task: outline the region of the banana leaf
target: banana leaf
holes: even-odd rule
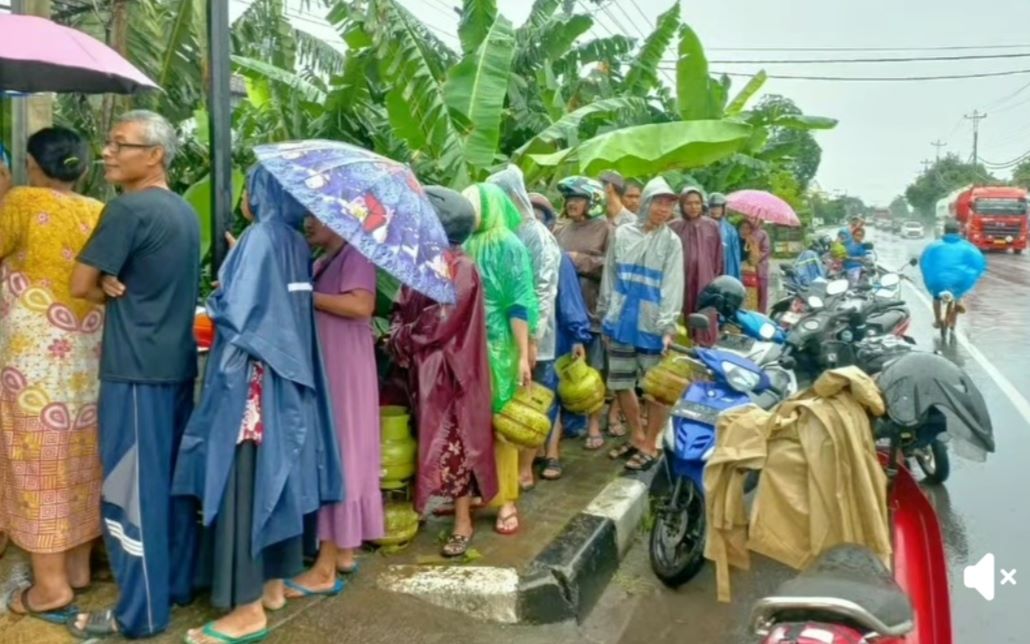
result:
[[[762,70],[753,76],[749,81],[741,90],[725,109],[725,115],[728,117],[737,116],[742,112],[747,103],[764,85],[767,79],[766,71]]]
[[[679,121],[623,128],[591,138],[579,145],[550,154],[528,155],[534,162],[557,172],[577,173],[592,176],[610,167],[626,176],[651,177],[667,170],[701,167],[727,157],[740,150],[752,135],[752,128],[746,124],[727,120],[698,120],[694,121]]]
[[[816,129],[834,129],[838,123],[839,120],[827,117],[799,114],[784,114],[773,120],[772,124],[793,129],[809,130]]]
[[[498,12],[496,0],[464,0],[458,28],[458,34],[462,47],[463,53],[467,55],[479,48],[495,22]]]
[[[675,36],[680,23],[680,10],[678,0],[670,8],[658,17],[656,28],[645,40],[640,50],[632,61],[624,82],[624,93],[629,95],[644,96],[658,83],[658,69],[665,52]]]
[[[197,213],[200,225],[201,243],[201,256],[205,258],[210,248],[211,240],[212,207],[211,176],[207,174],[187,189],[183,197],[194,209]],[[234,209],[239,201],[244,187],[245,179],[243,172],[237,168],[233,168],[232,185],[232,205]]]
[[[696,33],[688,25],[684,24],[680,27],[680,38],[677,65],[677,106],[682,120],[694,120],[717,119],[722,117],[725,93],[727,89],[712,79],[709,74],[708,62],[702,45]]]

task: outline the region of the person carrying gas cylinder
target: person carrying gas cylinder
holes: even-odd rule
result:
[[[924,250],[920,259],[920,266],[926,288],[933,297],[934,327],[938,328],[945,323],[952,327],[957,313],[964,313],[966,309],[961,300],[974,288],[986,271],[986,260],[982,252],[960,235],[957,222],[950,220],[945,225],[943,238],[930,243]],[[941,320],[941,300],[946,291],[954,298],[955,304],[949,320]]]

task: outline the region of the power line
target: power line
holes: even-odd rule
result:
[[[1006,45],[954,46],[904,47],[706,47],[707,51],[740,51],[763,52],[782,52],[786,51],[801,52],[886,52],[909,51],[957,51],[980,50],[1019,49],[1030,49],[1030,44],[1009,44]]]
[[[1020,53],[963,55],[951,56],[935,56],[913,57],[869,58],[808,59],[741,60],[711,60],[712,64],[754,64],[758,65],[779,64],[854,64],[927,62],[999,59],[1030,58],[1030,51]]]
[[[768,74],[767,77],[771,79],[790,80],[849,82],[902,82],[968,79],[997,77],[1026,74],[1030,73],[1030,69],[1020,69],[1000,72],[932,76],[871,77],[810,76],[796,75],[786,75]],[[713,74],[723,74],[733,77],[752,77],[754,74],[739,72],[713,72]]]

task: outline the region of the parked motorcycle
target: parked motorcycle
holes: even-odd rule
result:
[[[672,490],[656,504],[656,518],[650,534],[649,547],[651,567],[660,580],[669,587],[677,587],[694,577],[703,565],[706,527],[703,474],[705,465],[715,448],[717,419],[722,412],[753,403],[767,410],[794,393],[794,379],[788,371],[774,364],[762,366],[734,352],[720,349],[689,349],[675,347],[684,360],[690,361],[696,372],[705,374],[705,378],[694,381],[673,409],[671,427],[663,439],[665,456],[663,466]],[[709,323],[706,315],[694,313],[688,321],[692,329],[706,329]],[[749,488],[757,484],[757,477],[750,477]]]
[[[877,436],[885,445],[879,453],[888,478],[888,509],[894,547],[892,573],[870,550],[845,543],[823,553],[809,569],[779,587],[775,594],[756,602],[751,615],[751,629],[765,644],[806,643],[951,644],[953,640],[947,567],[940,527],[934,509],[905,466],[902,450],[903,433],[925,426],[930,412],[948,412],[946,426],[949,435],[982,455],[995,450],[990,417],[983,397],[970,378],[949,360],[934,354],[912,352],[893,361],[876,379],[887,403],[887,417],[877,425]]]

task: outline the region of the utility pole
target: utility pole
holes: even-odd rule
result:
[[[979,122],[987,117],[987,114],[980,113],[976,110],[970,115],[968,114],[963,117],[973,122],[973,151],[972,162],[974,166],[978,164],[978,140]]]
[[[941,149],[947,146],[946,142],[941,141],[938,139],[930,144],[936,148],[936,160],[939,161],[941,156]]]
[[[930,160],[924,159],[922,162],[924,174],[928,172],[930,167],[934,164]]]

